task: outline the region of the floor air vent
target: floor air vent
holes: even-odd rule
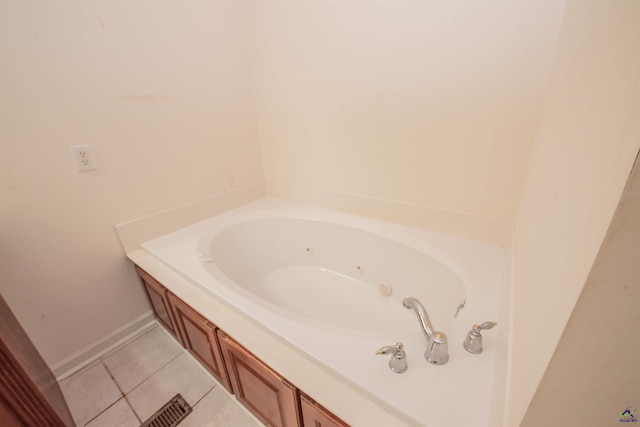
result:
[[[178,425],[192,410],[190,406],[180,394],[178,394],[174,397],[159,410],[140,426],[142,427],[173,427]]]

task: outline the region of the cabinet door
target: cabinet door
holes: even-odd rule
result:
[[[186,349],[230,392],[232,391],[216,333],[217,327],[209,322],[201,315],[177,297],[168,291],[169,302],[170,301],[176,323],[177,329],[182,337],[182,341]]]
[[[176,339],[180,340],[173,321],[166,288],[138,266],[135,266],[136,271],[142,283],[156,318]]]
[[[229,337],[219,330],[218,333],[225,361],[236,398],[259,419],[268,426],[287,427],[299,426],[299,416],[296,399],[296,388]]]
[[[302,416],[302,427],[348,427],[348,425],[333,414],[304,394],[300,392],[300,397]]]

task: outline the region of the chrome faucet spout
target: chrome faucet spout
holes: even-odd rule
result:
[[[416,314],[421,325],[424,333],[428,340],[431,338],[435,332],[430,320],[429,316],[424,307],[420,302],[420,301],[413,297],[408,297],[403,299],[403,306],[408,309],[413,309]]]
[[[435,364],[445,364],[449,360],[447,338],[444,333],[436,331],[432,325],[429,317],[424,307],[416,298],[408,297],[403,300],[403,306],[408,309],[413,310],[417,316],[423,331],[427,339],[427,348],[424,355],[428,362]]]

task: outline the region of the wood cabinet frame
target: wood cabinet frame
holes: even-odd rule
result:
[[[144,288],[157,320],[231,393],[235,395],[237,400],[267,426],[278,427],[349,427],[347,424],[302,392],[215,325],[171,292],[141,268],[134,266]]]
[[[299,392],[300,403],[301,407],[302,427],[348,427],[348,425],[325,408],[303,393]]]
[[[243,347],[221,331],[217,331],[236,398],[259,419],[268,426],[293,427],[301,425],[300,415],[297,400],[297,389],[291,384]]]
[[[149,274],[137,266],[135,266],[136,271],[145,291],[147,297],[155,316],[159,323],[167,329],[176,339],[182,343],[181,338],[176,328],[176,327],[167,293],[168,293],[167,289]]]
[[[218,328],[172,293],[168,291],[168,297],[173,314],[177,329],[181,337],[184,347],[231,393],[233,393],[223,358],[222,353],[216,332]]]

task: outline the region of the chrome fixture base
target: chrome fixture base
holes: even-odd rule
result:
[[[477,324],[473,325],[472,329],[468,332],[467,336],[462,346],[469,352],[473,354],[478,354],[482,353],[483,349],[481,330],[487,330],[492,328],[496,326],[498,322],[485,322],[479,325]]]
[[[380,355],[391,354],[391,358],[389,362],[389,366],[392,371],[398,373],[403,373],[407,371],[408,367],[406,360],[406,354],[402,343],[398,342],[395,346],[387,346],[383,347],[376,351],[376,355]]]
[[[442,365],[447,363],[449,359],[447,341],[448,343],[447,337],[444,333],[435,331],[433,327],[426,311],[420,302],[416,298],[408,297],[403,300],[403,306],[408,309],[413,309],[417,316],[423,331],[427,339],[427,348],[425,352],[425,359],[432,364]]]

